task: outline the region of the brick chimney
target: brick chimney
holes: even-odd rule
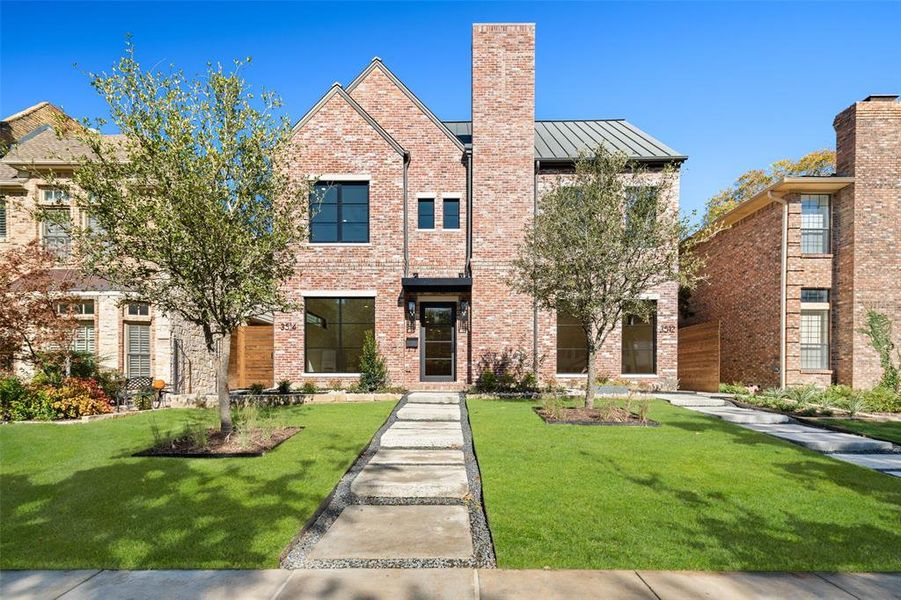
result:
[[[534,191],[535,24],[474,24],[472,35],[472,225],[473,229],[471,266],[473,279],[472,314],[472,362],[477,363],[484,354],[522,348],[531,354],[534,343],[533,303],[530,298],[512,292],[506,283],[510,265],[533,213]]]
[[[865,321],[867,309],[876,309],[888,315],[896,324],[901,322],[901,254],[898,249],[901,232],[901,108],[897,95],[872,95],[846,109],[835,117],[837,175],[855,177],[855,182],[833,197],[833,213],[835,268],[833,313],[836,354],[835,366],[839,380],[860,388],[875,386],[882,374],[878,357],[860,331]],[[901,328],[895,326],[895,343],[901,345]]]

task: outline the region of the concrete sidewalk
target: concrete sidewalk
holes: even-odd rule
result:
[[[7,600],[62,598],[66,600],[87,599],[175,600],[204,598],[253,600],[304,599],[426,600],[430,599],[503,600],[523,598],[564,599],[592,598],[666,600],[705,598],[738,600],[755,598],[790,599],[901,599],[901,574],[855,573],[720,573],[677,571],[611,571],[428,569],[299,569],[247,571],[0,571],[0,598]]]

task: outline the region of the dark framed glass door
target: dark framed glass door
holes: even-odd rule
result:
[[[456,346],[455,325],[455,305],[451,303],[421,303],[420,308],[420,375],[421,381],[455,381]]]

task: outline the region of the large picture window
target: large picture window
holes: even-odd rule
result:
[[[622,329],[622,374],[629,375],[656,374],[656,301],[648,301],[651,305],[651,315],[649,319],[645,320],[633,315],[627,315],[623,318]]]
[[[561,374],[578,374],[585,373],[587,369],[587,340],[586,335],[580,324],[573,318],[567,315],[558,313],[557,318],[557,362],[556,373]]]
[[[314,243],[365,243],[369,241],[369,184],[365,182],[320,182],[315,184],[310,199],[311,224],[310,229],[310,241]]]
[[[360,369],[360,358],[365,332],[374,332],[374,298],[329,298],[307,297],[305,301],[305,373],[357,373]]]
[[[801,195],[801,254],[820,254],[830,252],[830,196],[826,194]]]

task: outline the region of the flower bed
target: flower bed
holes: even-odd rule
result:
[[[133,455],[143,457],[156,456],[207,458],[251,457],[260,456],[273,449],[300,431],[301,427],[280,427],[270,430],[258,428],[244,432],[234,432],[226,436],[216,428],[209,428],[202,437],[190,432],[174,438]]]
[[[660,424],[622,408],[615,407],[607,409],[563,408],[557,410],[535,407],[534,411],[548,424],[563,424],[609,426],[636,426],[656,427]]]
[[[34,381],[26,384],[14,377],[0,380],[0,417],[6,421],[20,421],[31,420],[46,421],[68,419],[79,419],[85,416],[105,414],[113,412],[111,399],[95,380],[87,378],[68,377],[57,383]]]

